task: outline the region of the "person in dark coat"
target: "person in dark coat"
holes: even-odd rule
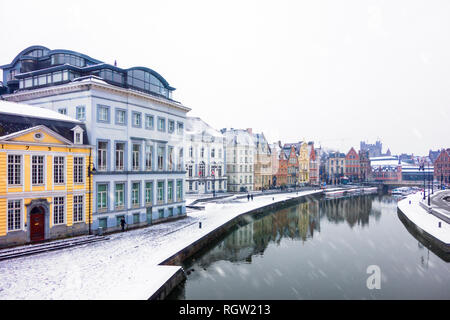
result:
[[[248,201],[250,201],[250,194],[248,194],[247,197]]]
[[[124,231],[124,228],[126,223],[124,218],[122,217],[120,222],[122,231]]]
[[[251,200],[253,201],[253,193],[251,196]]]

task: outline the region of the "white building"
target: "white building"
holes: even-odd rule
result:
[[[226,172],[228,179],[228,191],[235,192],[254,191],[254,158],[256,154],[256,145],[251,130],[232,129],[222,129],[221,131],[225,137],[226,162],[227,166]]]
[[[10,64],[1,66],[8,89],[9,94],[3,95],[3,99],[34,105],[38,114],[39,107],[54,110],[83,122],[86,126],[89,140],[93,146],[94,165],[93,182],[92,227],[94,231],[99,227],[111,231],[120,228],[120,218],[125,218],[129,227],[145,225],[174,218],[185,214],[185,207],[183,181],[185,177],[183,139],[186,114],[190,109],[171,98],[173,89],[162,76],[150,69],[142,67],[122,69],[91,58],[83,54],[67,50],[53,50],[40,46],[33,46],[22,51]]]
[[[222,133],[214,129],[198,117],[187,117],[186,122],[184,140],[184,146],[186,154],[185,162],[186,170],[186,174],[185,187],[186,193],[202,194],[222,192],[226,191],[227,185],[227,178],[225,175],[225,164],[224,137]]]

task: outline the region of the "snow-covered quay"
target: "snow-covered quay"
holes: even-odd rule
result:
[[[446,222],[425,209],[423,203],[421,206],[422,196],[420,193],[415,193],[398,202],[398,208],[405,217],[409,220],[409,224],[414,226],[420,232],[422,236],[436,245],[444,252],[450,252],[450,225]]]
[[[60,299],[148,299],[182,268],[160,264],[233,219],[247,212],[276,203],[299,197],[321,193],[321,189],[293,193],[259,196],[251,200],[233,198],[206,204],[205,210],[190,213],[186,218],[168,223],[156,225],[141,229],[111,235],[109,240],[51,252],[8,260],[0,261],[0,299],[37,299],[41,300]],[[203,227],[199,229],[199,221]]]

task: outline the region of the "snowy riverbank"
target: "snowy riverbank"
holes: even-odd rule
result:
[[[398,208],[407,218],[410,222],[414,224],[419,231],[421,230],[432,237],[436,239],[442,248],[447,251],[450,250],[450,225],[424,209],[420,204],[422,196],[420,193],[415,193],[398,202]]]
[[[245,199],[226,199],[212,203],[205,204],[205,210],[191,213],[184,219],[117,234],[112,234],[110,240],[57,251],[9,260],[0,261],[0,299],[36,299],[40,300],[57,299],[148,299],[169,279],[181,269],[177,266],[164,266],[159,264],[232,219],[242,214],[268,205],[297,197],[321,193],[321,189],[299,192],[255,197],[252,202]],[[202,221],[202,229],[198,228]]]

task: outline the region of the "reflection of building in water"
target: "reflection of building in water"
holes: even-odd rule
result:
[[[325,215],[328,219],[330,221],[337,223],[345,221],[352,227],[356,224],[364,226],[369,223],[369,217],[372,213],[372,198],[365,196],[359,196],[361,197],[356,197],[340,199],[325,200],[320,203],[320,216]]]
[[[206,266],[217,260],[240,261],[244,261],[251,262],[251,256],[258,254],[262,254],[268,246],[270,242],[280,243],[283,238],[298,239],[306,240],[313,237],[314,231],[320,231],[319,201],[309,201],[271,213],[248,224],[239,228],[231,233],[211,250],[197,261],[200,266]]]

